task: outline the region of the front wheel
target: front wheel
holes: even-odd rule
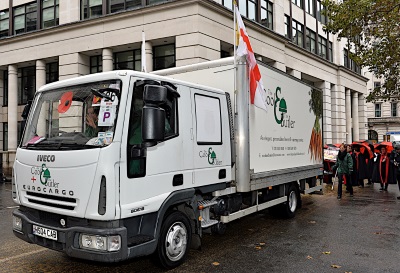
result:
[[[191,240],[192,232],[190,223],[188,218],[182,212],[174,211],[166,217],[163,223],[156,251],[157,257],[160,263],[164,268],[169,269],[175,268],[184,262],[187,256]]]

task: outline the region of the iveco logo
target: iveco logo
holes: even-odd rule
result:
[[[37,161],[42,162],[54,162],[55,160],[55,155],[38,155],[37,157]]]

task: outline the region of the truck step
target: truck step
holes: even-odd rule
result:
[[[216,202],[218,201],[203,200],[198,202],[198,207],[201,206],[204,208],[210,207],[218,203]]]
[[[207,220],[203,219],[201,222],[201,226],[202,228],[206,228],[216,224],[220,221],[216,220],[212,220],[212,219]]]

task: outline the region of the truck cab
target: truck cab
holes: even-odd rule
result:
[[[37,92],[30,111],[21,143],[18,148],[12,178],[14,201],[21,206],[14,211],[13,230],[15,235],[25,241],[67,253],[69,256],[99,261],[113,262],[157,252],[164,267],[173,267],[184,261],[193,235],[201,236],[201,223],[196,193],[206,194],[227,188],[232,179],[231,128],[227,95],[220,90],[187,84],[159,76],[130,71],[113,71],[76,78],[46,85]]]

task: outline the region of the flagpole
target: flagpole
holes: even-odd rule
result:
[[[143,29],[142,32],[142,39],[141,56],[141,63],[142,69],[141,67],[142,72],[147,72],[146,65],[146,59],[145,42],[145,34]]]
[[[236,13],[236,7],[237,5],[236,0],[233,0],[233,10],[234,24],[233,28],[234,38],[233,49],[234,47],[233,53],[234,51],[234,94],[233,98],[234,106],[234,113],[236,113],[236,100],[237,88],[236,79],[237,69],[236,54],[237,30],[237,25],[236,20],[237,22]]]

